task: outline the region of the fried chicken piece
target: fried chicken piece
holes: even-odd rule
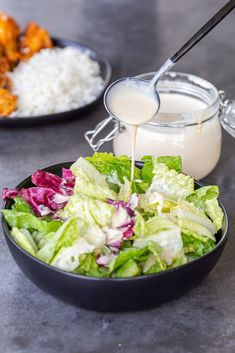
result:
[[[4,73],[1,73],[0,71],[0,88],[5,88],[9,90],[12,88],[12,82],[10,78]]]
[[[13,95],[11,92],[4,88],[0,88],[0,116],[7,116],[11,114],[15,109],[16,111],[17,103],[17,96]]]
[[[8,60],[11,67],[11,68],[15,66],[18,61],[20,57],[19,48],[19,38],[20,30],[19,26],[15,20],[11,17],[2,12],[0,12],[0,44],[4,55],[7,59]]]
[[[12,82],[10,78],[5,74],[0,72],[0,88],[4,88],[8,89],[8,90],[12,88]]]
[[[40,51],[41,49],[50,48],[53,46],[52,41],[49,34],[47,30],[37,24],[33,22],[29,22],[26,27],[25,32],[25,33],[20,39],[20,44],[21,60],[26,60],[28,59],[36,53]]]
[[[0,56],[0,74],[3,74],[10,70],[10,65],[6,57],[4,56]]]

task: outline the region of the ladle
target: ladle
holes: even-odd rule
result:
[[[229,13],[234,9],[235,5],[235,0],[231,0],[223,7],[205,24],[174,54],[169,58],[165,62],[156,73],[150,82],[136,78],[132,77],[128,77],[122,78],[112,83],[107,89],[104,95],[104,104],[107,111],[116,119],[120,120],[120,117],[116,116],[115,115],[109,105],[109,99],[110,95],[117,84],[122,84],[127,85],[135,89],[140,89],[144,92],[146,92],[146,85],[148,85],[149,90],[148,94],[150,94],[154,96],[157,102],[156,107],[157,110],[154,115],[156,114],[159,109],[160,105],[160,98],[156,89],[157,82],[164,73],[168,71],[192,48],[204,37]],[[153,118],[152,116],[150,120]]]

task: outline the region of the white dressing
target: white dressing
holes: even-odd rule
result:
[[[159,108],[159,103],[156,96],[154,95],[153,90],[149,85],[150,84],[140,81],[136,85],[134,80],[130,80],[126,79],[116,83],[109,89],[109,92],[106,98],[107,105],[109,110],[112,114],[114,116],[126,124],[131,126],[131,162],[132,160],[131,169],[131,181],[134,177],[134,171],[135,151],[137,130],[139,126],[148,122],[153,119]]]
[[[160,126],[146,125],[139,126],[136,140],[135,159],[139,160],[145,155],[161,156],[164,155],[181,155],[185,172],[196,179],[200,179],[208,174],[215,166],[219,159],[221,148],[221,128],[218,113],[211,119],[205,122],[196,119],[196,113],[200,112],[201,116],[208,106],[208,105],[201,100],[184,94],[166,93],[160,93],[160,99],[161,105],[158,113],[153,120],[159,123],[168,123],[172,127]],[[118,155],[126,154],[132,156],[131,143],[130,144],[132,133],[131,128],[127,124],[124,131],[113,141],[114,153]],[[195,119],[199,124],[183,127],[174,127],[173,124],[180,122],[187,124],[195,123]],[[205,119],[211,117],[206,112]]]
[[[136,126],[146,123],[152,120],[157,111],[159,106],[158,102],[156,98],[147,84],[139,85],[135,85],[130,81],[126,80],[116,84],[111,88],[107,97],[107,102],[109,110],[111,111],[113,115],[123,122],[129,125]]]

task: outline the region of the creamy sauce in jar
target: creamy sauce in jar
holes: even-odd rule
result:
[[[176,114],[182,114],[190,112],[194,112],[202,110],[206,108],[208,106],[204,102],[196,98],[177,93],[160,93],[160,106],[159,113]]]
[[[159,111],[153,122],[169,124],[171,126],[159,126],[146,124],[139,127],[136,142],[136,148],[135,157],[138,161],[145,155],[152,155],[156,156],[167,155],[180,155],[183,161],[184,171],[196,179],[200,179],[208,174],[214,168],[218,161],[220,155],[221,145],[221,128],[218,113],[207,121],[203,121],[206,116],[202,119],[194,119],[198,114],[203,117],[203,112],[208,106],[205,102],[193,97],[178,93],[163,93],[159,92],[161,105]],[[126,125],[125,131],[114,140],[114,153],[118,155],[124,154],[131,155],[131,150],[130,146],[131,134],[130,127]],[[180,123],[187,124],[193,124],[190,126],[180,126]]]

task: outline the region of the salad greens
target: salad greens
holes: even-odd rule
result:
[[[63,270],[87,276],[100,277],[129,277],[157,273],[186,263],[206,254],[215,247],[217,231],[221,229],[223,221],[223,213],[218,202],[219,191],[217,186],[207,186],[194,190],[194,179],[182,173],[182,164],[180,156],[143,157],[144,165],[142,169],[135,167],[134,180],[130,181],[131,162],[128,156],[115,156],[110,153],[95,153],[92,157],[80,158],[68,169],[62,169],[62,177],[43,171],[36,171],[31,178],[34,186],[27,189],[3,189],[3,199],[10,199],[14,201],[11,209],[1,210],[11,230],[11,236],[19,246],[32,255],[44,262]]]

